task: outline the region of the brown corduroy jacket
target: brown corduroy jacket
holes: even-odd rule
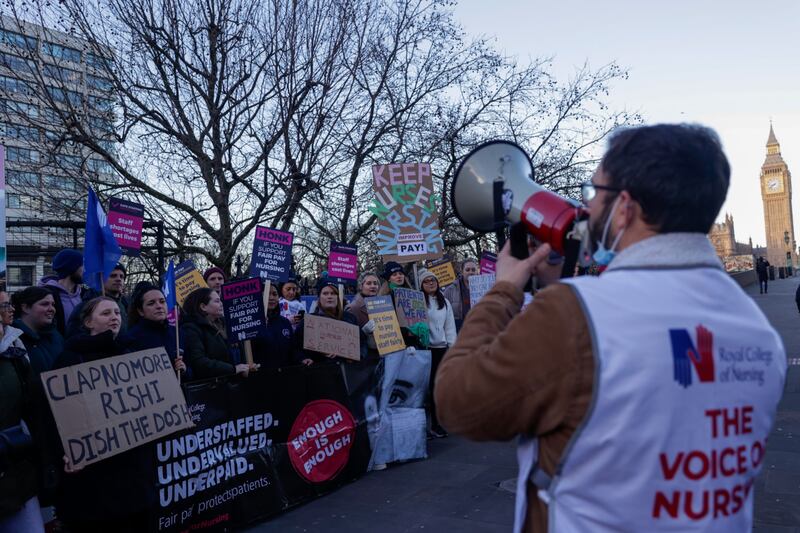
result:
[[[538,436],[539,440],[539,466],[552,477],[567,444],[586,414],[592,398],[594,371],[591,336],[586,317],[576,295],[568,285],[555,284],[539,292],[531,304],[520,313],[524,293],[508,282],[499,282],[468,314],[455,344],[447,353],[437,372],[435,394],[438,419],[450,431],[477,440],[509,440],[518,435]],[[547,507],[536,496],[536,487],[529,483],[527,494],[528,504],[525,531],[542,532],[547,530]]]

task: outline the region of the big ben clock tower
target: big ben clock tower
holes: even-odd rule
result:
[[[793,225],[791,175],[787,165],[781,156],[779,144],[770,123],[769,137],[766,144],[767,152],[766,158],[761,170],[760,178],[765,220],[767,251],[767,260],[775,267],[787,266],[789,260],[793,266],[797,264],[795,235]]]

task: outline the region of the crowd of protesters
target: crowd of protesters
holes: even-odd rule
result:
[[[75,470],[65,455],[39,377],[40,373],[139,350],[164,347],[183,383],[226,376],[244,380],[254,371],[297,365],[352,364],[331,354],[303,349],[304,321],[306,313],[354,324],[360,328],[360,360],[372,363],[380,359],[374,335],[375,325],[366,312],[365,298],[380,295],[394,296],[395,289],[412,287],[402,264],[387,262],[381,274],[366,272],[358,280],[355,297],[347,305],[340,284],[323,276],[313,289],[317,296],[309,310],[301,299],[301,287],[294,278],[282,284],[269,284],[266,329],[252,343],[253,362],[248,364],[239,344],[228,342],[220,290],[228,278],[223,270],[213,266],[203,274],[208,287],[195,290],[187,296],[180,310],[179,332],[168,324],[167,300],[159,284],[143,281],[126,291],[126,268],[117,264],[100,293],[83,286],[83,256],[78,250],[65,249],[53,257],[53,275],[45,276],[37,285],[10,294],[0,291],[0,487],[0,531],[43,531],[41,507],[55,506],[55,516],[64,531],[146,531],[148,511],[156,504],[148,500],[154,480],[150,478],[148,447],[134,448],[103,461]],[[429,322],[400,327],[408,348],[432,350],[431,391],[437,366],[447,349],[455,342],[456,327],[469,305],[468,276],[477,273],[477,262],[467,259],[461,276],[445,294],[433,272],[421,270],[417,282],[425,296]],[[431,405],[429,438],[446,436]]]

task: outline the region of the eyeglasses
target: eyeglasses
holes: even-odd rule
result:
[[[619,192],[623,190],[622,188],[598,185],[595,184],[590,181],[586,181],[581,186],[581,191],[583,202],[587,203],[596,197],[598,190],[603,190],[614,191]]]
[[[423,279],[423,283],[436,283],[437,281],[436,279],[432,277],[429,277],[424,280]]]
[[[0,311],[5,310],[12,308],[12,305],[13,304],[5,302],[7,303],[0,303]]]

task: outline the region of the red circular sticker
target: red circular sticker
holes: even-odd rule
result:
[[[355,436],[355,421],[349,410],[339,403],[331,400],[317,400],[307,404],[298,415],[291,428],[287,445],[288,452],[292,465],[300,476],[313,483],[320,483],[333,479],[346,466]]]

